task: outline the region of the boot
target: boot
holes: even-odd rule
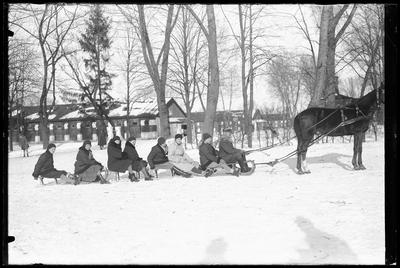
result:
[[[151,175],[150,175],[148,171],[144,166],[141,171],[142,171],[145,176],[145,180],[148,181],[149,181],[153,180]]]
[[[81,182],[79,181],[81,181],[79,176],[77,175],[71,175],[71,177],[74,181],[75,182],[72,184],[77,185]]]
[[[239,177],[240,169],[239,169],[234,166],[233,169],[233,170],[232,174],[237,177]]]
[[[238,161],[238,162],[240,166],[240,171],[243,173],[245,173],[249,171],[250,170],[246,162],[242,159]]]
[[[131,182],[139,182],[139,180],[135,175],[134,173],[129,173],[129,176],[128,176]]]

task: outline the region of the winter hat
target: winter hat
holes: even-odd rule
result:
[[[52,143],[50,143],[49,145],[48,143],[47,150],[48,150],[54,147],[55,149],[56,145]]]
[[[91,145],[91,141],[89,140],[85,140],[83,143],[83,147],[87,146],[85,145],[87,144]]]
[[[183,138],[182,134],[176,134],[175,136],[175,140],[180,138],[181,140]]]
[[[136,137],[132,136],[130,137],[129,137],[127,141],[130,142],[128,141],[136,140]]]
[[[157,141],[157,144],[160,145],[164,144],[166,141],[164,137],[159,137]]]
[[[207,133],[203,133],[202,138],[203,142],[204,141],[209,138],[212,137],[211,135]]]

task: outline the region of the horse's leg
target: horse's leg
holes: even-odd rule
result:
[[[297,154],[297,166],[298,174],[302,174],[304,173],[302,169],[301,152],[303,142],[301,138],[298,137]]]
[[[361,133],[360,136],[361,136],[359,141],[358,152],[358,165],[360,170],[364,170],[366,169],[362,162],[362,151],[363,137],[363,133]]]
[[[306,156],[308,148],[309,145],[313,137],[312,135],[311,138],[309,138],[305,141],[303,145],[302,156],[302,165],[304,173],[306,173],[308,174],[312,172],[308,169],[307,161],[306,160]]]
[[[355,170],[358,170],[359,168],[357,163],[357,159],[358,145],[359,137],[358,133],[355,133],[354,136],[353,153],[352,164]]]

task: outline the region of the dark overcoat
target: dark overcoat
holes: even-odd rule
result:
[[[98,139],[98,144],[99,146],[103,146],[107,144],[107,132],[106,130],[102,125],[99,130]]]
[[[220,162],[220,158],[218,156],[218,152],[211,144],[205,143],[204,142],[199,146],[200,164],[202,169],[206,169],[206,168],[210,163],[214,162],[218,163]]]
[[[102,168],[102,164],[97,161],[93,158],[93,155],[91,150],[86,150],[83,146],[79,148],[79,149],[74,166],[75,168],[75,174],[80,174],[87,170],[90,167],[94,165],[100,165]]]
[[[145,161],[140,157],[139,156],[134,145],[132,145],[128,140],[125,145],[124,151],[132,162],[132,169],[134,169],[136,171],[140,171],[142,168],[147,166],[147,162]]]
[[[55,177],[57,178],[61,176],[62,175],[66,175],[67,173],[66,171],[62,170],[58,170],[54,168],[54,165],[53,154],[48,151],[50,150],[46,150],[43,154],[41,154],[35,166],[34,171],[32,175],[34,177],[38,177],[39,175],[43,177],[51,178]]]
[[[153,169],[154,168],[156,164],[160,164],[168,162],[168,159],[167,154],[162,147],[158,144],[154,146],[153,146],[147,158],[148,163],[150,167],[151,168]]]
[[[239,149],[234,148],[232,141],[228,138],[226,137],[222,137],[219,143],[219,156],[227,162],[231,162],[230,161],[233,155],[242,153],[243,152]]]
[[[116,137],[113,137],[109,142],[107,148],[108,160],[107,164],[108,168],[110,171],[121,172],[126,172],[126,171],[131,164],[131,160],[127,157],[126,153],[123,153],[121,148],[121,144],[119,144],[119,145],[115,143]]]
[[[22,150],[27,150],[29,146],[29,144],[25,136],[24,135],[20,135],[19,139],[19,143]]]

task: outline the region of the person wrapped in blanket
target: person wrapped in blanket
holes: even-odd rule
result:
[[[109,171],[125,173],[128,169],[129,174],[129,178],[131,182],[137,182],[140,180],[135,176],[133,168],[132,160],[128,158],[128,154],[127,153],[122,151],[121,144],[121,140],[119,136],[114,136],[109,142],[107,148],[108,160],[107,164]]]
[[[151,170],[165,169],[170,170],[175,174],[186,177],[191,177],[192,174],[185,171],[179,168],[169,161],[168,156],[168,147],[166,143],[166,141],[164,137],[160,137],[157,139],[157,143],[156,145],[152,147],[151,151],[148,156],[147,159],[149,165]]]
[[[180,134],[176,134],[175,137],[174,142],[168,146],[168,158],[171,163],[178,168],[193,175],[201,175],[205,176],[206,172],[200,169],[200,164],[199,163],[195,161],[186,154],[182,141],[183,136]]]
[[[79,181],[86,182],[96,182],[100,181],[101,184],[109,184],[109,182],[102,176],[101,172],[104,168],[103,165],[94,159],[93,154],[91,150],[91,141],[86,140],[80,148],[77,154],[75,164],[74,163],[75,171],[75,175],[79,177]]]
[[[40,156],[35,166],[34,171],[32,175],[36,181],[39,177],[43,183],[43,178],[52,178],[57,179],[59,178],[66,183],[77,184],[79,180],[79,178],[64,170],[57,170],[54,166],[54,161],[53,156],[56,149],[56,144],[50,143],[47,147],[46,151],[42,154]]]
[[[199,150],[200,160],[200,165],[201,169],[209,171],[220,170],[224,170],[226,173],[236,175],[234,176],[239,176],[239,169],[229,167],[223,159],[219,156],[218,152],[212,145],[212,137],[209,133],[204,133],[200,142]],[[208,173],[208,176],[212,174]]]

